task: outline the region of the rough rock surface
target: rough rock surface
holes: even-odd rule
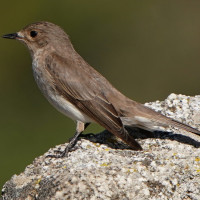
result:
[[[126,145],[112,137],[112,135],[106,131],[94,136],[90,136],[84,139],[80,139],[73,152],[70,153],[68,157],[62,158],[50,158],[45,156],[55,154],[55,150],[63,150],[66,144],[56,146],[40,157],[35,159],[31,165],[27,166],[24,172],[19,175],[15,175],[8,181],[5,184],[2,191],[2,198],[7,200],[16,199],[53,199],[94,200],[98,199],[109,200],[122,200],[145,199],[156,200],[160,199],[187,200],[191,199],[196,200],[200,200],[200,137],[191,135],[185,131],[178,129],[172,128],[154,133],[154,138],[145,137],[136,132],[139,138],[137,139],[145,150],[139,152],[128,149]],[[164,102],[157,101],[146,105],[168,116],[200,129],[200,96],[190,97],[182,95],[171,94]]]

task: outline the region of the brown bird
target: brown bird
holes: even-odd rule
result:
[[[74,49],[67,34],[58,26],[49,22],[39,22],[28,25],[17,33],[8,34],[3,36],[4,38],[17,39],[26,45],[31,52],[33,73],[38,86],[44,95],[55,108],[65,115],[77,121],[76,133],[62,154],[55,157],[61,157],[67,155],[69,151],[76,143],[78,137],[91,122],[96,122],[115,135],[120,138],[134,150],[142,150],[142,148],[138,142],[127,132],[126,127],[136,127],[147,130],[152,131],[158,130],[161,127],[165,127],[172,126],[200,135],[200,131],[165,116],[143,105],[128,98],[111,85],[109,81],[87,63]]]

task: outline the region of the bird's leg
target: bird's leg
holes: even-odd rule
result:
[[[64,157],[68,155],[68,154],[71,150],[76,144],[78,140],[79,135],[85,130],[85,124],[83,122],[79,121],[77,121],[76,130],[76,132],[73,137],[70,141],[68,145],[66,147],[64,151],[62,152],[61,157]]]
[[[84,124],[83,122],[79,121],[77,121],[76,130],[76,132],[73,137],[70,141],[68,145],[66,147],[64,151],[60,153],[62,154],[58,155],[48,155],[48,157],[60,158],[63,157],[67,156],[68,154],[71,150],[76,144],[78,140],[79,135],[82,133],[89,124],[89,123]]]
[[[85,138],[89,136],[94,136],[96,134],[91,133],[83,134],[83,132],[78,136],[84,138]],[[84,130],[91,124],[89,123],[85,123]]]
[[[84,131],[90,124],[90,122],[86,123],[84,125]]]

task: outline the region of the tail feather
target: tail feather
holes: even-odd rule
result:
[[[121,118],[122,122],[124,126],[132,127],[136,127],[150,131],[160,130],[159,127],[163,127],[166,128],[170,126],[176,127],[187,131],[197,135],[200,136],[200,131],[190,126],[175,120],[164,115],[158,112],[157,112],[150,108],[145,106],[142,104],[132,101],[132,106],[128,107],[126,107],[128,108],[123,110],[123,114]]]
[[[200,136],[200,131],[188,125],[182,123],[172,119],[170,121],[170,125],[176,127],[187,131],[195,134]]]
[[[200,131],[190,126],[173,119],[166,116],[153,110],[152,109],[145,106],[140,105],[138,108],[140,108],[141,109],[143,113],[140,112],[140,114],[149,119],[156,126],[168,127],[171,126],[179,128],[187,131],[197,135],[200,136]]]

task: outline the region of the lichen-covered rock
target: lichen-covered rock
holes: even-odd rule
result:
[[[156,199],[171,199],[176,200],[187,199],[200,200],[200,136],[193,137],[193,135],[181,130],[171,128],[166,132],[158,132],[154,134],[154,138],[148,138],[139,137],[138,140],[144,149],[143,151],[134,151],[129,149],[125,149],[127,146],[119,142],[107,131],[84,139],[80,139],[75,148],[68,157],[62,158],[50,158],[45,156],[55,154],[56,150],[63,150],[67,144],[57,146],[38,158],[36,158],[32,164],[26,167],[25,171],[19,175],[14,175],[4,186],[2,192],[2,196],[4,200],[19,199],[37,199],[41,200],[46,199],[61,200],[65,199],[82,200],[97,200],[95,199],[111,200]],[[200,96],[193,97],[172,94],[164,101],[145,104],[168,116],[198,128],[200,124]]]

